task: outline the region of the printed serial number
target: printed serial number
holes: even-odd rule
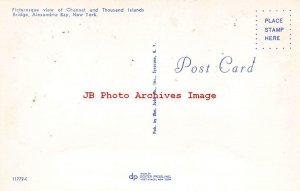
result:
[[[26,181],[29,179],[26,177],[12,177],[12,180],[15,181]]]

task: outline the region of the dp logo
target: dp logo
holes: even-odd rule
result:
[[[133,173],[129,175],[129,179],[136,180],[138,177],[138,175],[134,175]]]

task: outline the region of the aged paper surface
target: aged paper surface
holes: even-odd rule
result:
[[[153,191],[195,190],[201,191],[300,191],[300,127],[299,120],[300,108],[299,98],[300,70],[298,58],[300,50],[299,39],[299,18],[300,2],[296,0],[260,1],[240,1],[236,0],[222,1],[183,0],[177,1],[120,1],[74,1],[0,0],[0,187],[0,191],[118,191],[122,190]]]

